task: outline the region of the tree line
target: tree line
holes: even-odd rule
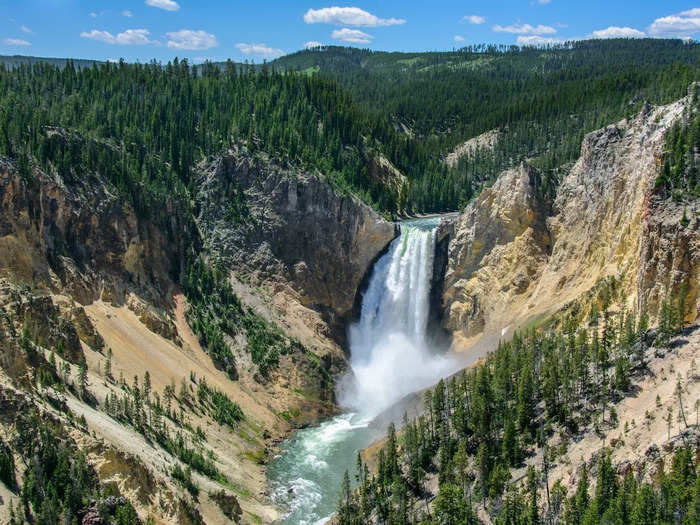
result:
[[[338,508],[339,523],[346,525],[363,523],[394,524],[477,524],[477,507],[485,508],[498,524],[564,523],[568,525],[647,523],[695,523],[690,517],[700,516],[693,506],[700,504],[696,494],[697,460],[690,449],[679,452],[678,460],[683,476],[681,485],[673,481],[675,472],[662,487],[633,483],[628,479],[618,482],[607,457],[597,473],[606,478],[597,485],[595,499],[589,499],[585,470],[579,486],[580,494],[568,503],[562,485],[556,486],[557,502],[544,505],[538,495],[543,482],[549,492],[547,473],[555,461],[566,456],[569,443],[588,430],[602,435],[620,425],[615,405],[631,391],[633,378],[647,374],[648,351],[652,344],[664,345],[685,326],[686,304],[681,296],[665,300],[659,330],[649,331],[647,316],[623,312],[612,314],[610,287],[602,287],[596,305],[583,320],[569,315],[554,329],[530,329],[514,335],[512,341],[500,343],[485,362],[444,381],[425,393],[424,414],[411,421],[404,417],[401,433],[391,424],[384,445],[378,454],[376,472],[372,474],[359,455],[354,487],[347,474]],[[543,457],[541,469],[530,465],[523,488],[511,481],[513,471],[524,467],[537,452]],[[676,400],[684,416],[679,425],[689,425],[682,407],[695,400],[684,399],[683,378],[677,377]],[[435,500],[428,484],[432,479],[439,484]],[[635,512],[646,517],[641,521],[630,521]],[[674,416],[669,414],[669,435]]]

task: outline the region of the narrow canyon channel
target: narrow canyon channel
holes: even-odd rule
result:
[[[370,423],[380,414],[406,396],[429,386],[456,370],[459,364],[430,343],[429,331],[430,295],[435,247],[435,232],[441,217],[408,220],[401,224],[401,235],[395,239],[386,254],[376,262],[363,298],[360,317],[349,329],[350,356],[352,373],[339,382],[337,398],[345,413],[316,427],[301,430],[282,445],[280,455],[269,465],[268,478],[274,501],[288,511],[283,522],[287,525],[321,525],[330,519],[337,505],[342,480],[346,469],[353,475],[358,452],[385,434],[386,429]]]

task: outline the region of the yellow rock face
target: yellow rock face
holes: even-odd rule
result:
[[[653,318],[667,291],[676,291],[684,283],[689,283],[689,319],[697,317],[697,306],[700,259],[698,220],[694,214],[686,228],[680,225],[684,207],[654,196],[652,190],[660,167],[666,131],[682,116],[686,99],[668,106],[655,108],[645,107],[637,117],[589,134],[583,142],[580,158],[562,182],[553,203],[542,202],[532,182],[532,169],[525,165],[502,173],[493,187],[484,191],[453,224],[443,298],[446,328],[456,333],[455,342],[466,341],[471,344],[478,335],[505,336],[516,329],[554,312],[581,297],[603,279],[613,276],[621,283],[627,307],[631,309],[646,308]]]

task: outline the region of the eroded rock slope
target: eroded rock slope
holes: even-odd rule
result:
[[[59,173],[34,172],[22,177],[12,159],[0,159],[0,399],[16,399],[0,422],[0,439],[10,439],[12,426],[30,414],[66,430],[61,437],[86,454],[101,483],[112,483],[133,503],[143,521],[152,516],[158,523],[272,523],[280,514],[267,497],[264,467],[274,444],[296,426],[311,423],[333,412],[333,376],[344,369],[345,355],[334,337],[351,310],[362,278],[374,259],[394,237],[394,227],[356,199],[340,193],[321,177],[283,169],[264,158],[255,158],[242,150],[234,150],[202,165],[194,215],[184,204],[164,203],[167,221],[149,220],[149,213],[137,213],[113,186],[95,174],[85,174],[68,185]],[[178,282],[195,256],[220,269],[240,301],[243,320],[233,321],[221,340],[235,358],[237,377],[235,381],[212,359],[208,340],[191,327],[190,305]],[[281,350],[278,358],[263,374],[252,355],[272,337]],[[198,496],[174,468],[191,468],[191,479],[199,489]],[[4,502],[18,502],[17,494],[0,490]],[[6,518],[7,505],[0,509],[0,521]]]
[[[583,296],[605,279],[612,278],[622,287],[626,308],[647,310],[653,319],[667,294],[674,294],[684,285],[688,287],[688,320],[698,316],[698,283],[700,279],[700,226],[696,212],[687,212],[687,206],[662,199],[653,189],[659,173],[666,132],[682,115],[688,99],[663,107],[645,106],[637,116],[587,135],[582,146],[580,158],[560,184],[553,202],[549,202],[539,189],[536,171],[526,164],[503,173],[493,187],[483,191],[448,228],[450,239],[442,302],[446,327],[455,333],[455,346],[465,348],[484,335],[501,336],[564,308]],[[685,209],[690,220],[687,225],[681,221]]]

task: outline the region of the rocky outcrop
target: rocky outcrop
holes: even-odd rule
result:
[[[444,159],[445,164],[451,168],[456,167],[461,159],[469,156],[480,150],[493,150],[500,138],[501,134],[500,130],[496,129],[481,134],[460,144],[451,152]]]
[[[685,100],[668,106],[655,108],[646,105],[637,117],[589,134],[583,142],[580,158],[560,184],[552,205],[539,198],[533,181],[533,173],[525,166],[503,173],[493,187],[484,191],[465,211],[455,223],[449,246],[450,260],[446,274],[443,298],[446,326],[465,341],[474,336],[486,333],[501,335],[512,329],[559,310],[609,276],[619,282],[628,308],[644,307],[654,316],[660,300],[686,282],[689,287],[688,302],[693,305],[689,317],[697,316],[697,287],[700,256],[697,215],[688,211],[687,225],[682,220],[684,206],[654,196],[654,183],[659,171],[666,131],[682,116]]]
[[[700,223],[697,212],[697,201],[689,209],[686,205],[651,197],[648,202],[648,209],[643,224],[642,239],[640,250],[639,270],[637,276],[638,305],[642,309],[656,313],[668,295],[675,296],[685,293],[686,307],[686,321],[691,322],[700,316]]]
[[[520,167],[504,172],[492,187],[484,190],[453,223],[448,250],[448,262],[445,278],[443,301],[446,306],[445,327],[458,334],[457,340],[483,332],[493,318],[501,317],[533,287],[550,253],[551,242],[546,223],[547,205],[538,194],[536,186],[536,174],[530,166],[523,163]]]
[[[100,299],[116,304],[134,303],[133,295],[153,306],[161,324],[172,324],[167,312],[169,305],[168,293],[172,285],[170,276],[178,273],[183,255],[181,217],[176,209],[171,209],[172,231],[164,231],[151,222],[141,218],[99,177],[86,175],[78,184],[65,185],[60,177],[36,171],[32,183],[25,181],[14,171],[11,161],[0,159],[0,275],[52,294],[62,294],[84,306]],[[175,333],[172,328],[161,332]]]
[[[0,308],[3,314],[2,318],[9,334],[19,334],[41,346],[54,350],[70,362],[77,363],[83,360],[83,354],[78,333],[74,325],[62,315],[60,310],[54,303],[50,296],[32,293],[29,289],[14,285],[3,279],[0,283]]]
[[[367,166],[368,177],[386,188],[390,188],[398,194],[404,190],[404,186],[407,182],[406,176],[399,170],[382,154],[369,155]]]
[[[343,194],[318,176],[283,168],[263,158],[255,158],[240,149],[233,149],[223,156],[202,164],[197,200],[199,209],[198,222],[207,252],[226,268],[237,269],[255,282],[269,286],[288,286],[303,305],[323,312],[333,324],[351,313],[360,283],[376,257],[395,236],[395,227],[353,196]]]

